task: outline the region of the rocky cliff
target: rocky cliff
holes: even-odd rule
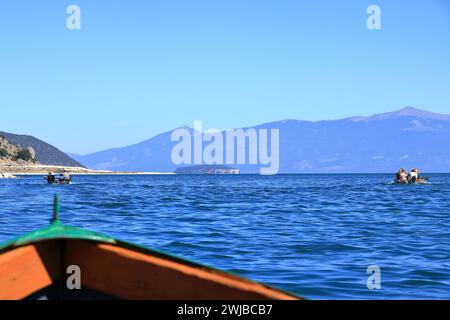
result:
[[[11,145],[21,148],[24,150],[32,150],[33,158],[39,163],[45,165],[56,165],[61,166],[80,167],[84,166],[57,148],[47,143],[32,136],[26,135],[21,135],[3,132],[0,132],[0,136],[2,136],[3,140],[7,140]]]
[[[0,135],[0,165],[17,164],[32,164],[36,163],[36,154],[34,150],[31,146],[24,148],[19,145],[15,145],[9,142],[5,137]]]

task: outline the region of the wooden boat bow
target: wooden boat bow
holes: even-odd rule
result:
[[[157,251],[118,240],[102,234],[64,225],[58,218],[58,200],[55,196],[53,216],[50,226],[29,233],[0,245],[0,299],[122,299],[145,300],[291,300],[299,298],[292,294],[227,273]],[[79,267],[82,289],[69,290],[67,286],[68,270],[70,266]]]

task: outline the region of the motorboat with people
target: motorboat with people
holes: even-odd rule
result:
[[[71,184],[72,182],[72,178],[69,173],[68,171],[64,170],[63,173],[58,174],[60,175],[55,175],[55,173],[51,172],[49,172],[47,176],[44,177],[48,184]]]
[[[428,179],[429,181],[429,177],[422,177],[420,173],[420,170],[416,168],[411,169],[411,171],[407,172],[402,168],[400,168],[396,175],[394,179],[394,183],[399,184],[429,184]]]

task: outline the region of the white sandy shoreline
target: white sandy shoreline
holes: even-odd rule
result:
[[[69,171],[69,172],[71,176],[92,175],[175,175],[175,173],[153,172],[99,172],[81,172],[73,173]],[[31,176],[42,175],[46,175],[49,173],[47,172],[9,172],[12,174],[16,176]]]
[[[54,165],[42,165],[38,164],[36,165],[30,165],[10,166],[12,165],[4,166],[0,166],[0,173],[7,173],[15,176],[38,175],[45,175],[49,172],[61,173],[65,170],[69,172],[72,175],[171,175],[175,173],[169,173],[161,172],[121,172],[117,171],[97,170],[93,170],[81,167],[56,166]]]

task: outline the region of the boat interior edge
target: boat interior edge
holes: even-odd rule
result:
[[[24,298],[23,300],[109,300],[123,300],[119,298],[111,295],[109,295],[99,291],[87,288],[82,288],[78,290],[69,290],[64,280],[57,280],[50,285]]]
[[[269,287],[218,271],[198,266],[192,266],[170,258],[137,251],[124,247],[98,242],[75,239],[54,239],[34,243],[11,249],[0,254],[0,299],[120,299],[145,300],[283,300],[297,299],[296,297]],[[67,266],[79,266],[82,290],[67,290],[66,281],[73,274],[67,272]]]

